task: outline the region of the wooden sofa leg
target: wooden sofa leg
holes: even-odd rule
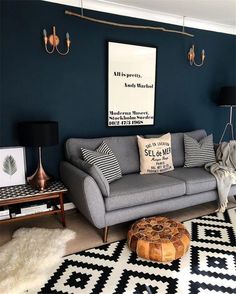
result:
[[[109,228],[107,225],[103,230],[103,242],[106,243],[107,241],[108,234]]]

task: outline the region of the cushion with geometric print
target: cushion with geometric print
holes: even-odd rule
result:
[[[184,167],[202,167],[207,163],[212,163],[216,162],[215,154],[214,149],[213,136],[212,134],[204,138],[198,142],[198,141],[189,136],[185,134],[184,135],[185,159]]]
[[[98,167],[101,171],[106,179],[107,179],[108,183],[110,183],[122,177],[121,169],[118,161],[112,151],[105,142],[101,142],[103,143],[94,151],[89,150],[84,148],[81,148],[82,155],[84,160],[85,161]]]

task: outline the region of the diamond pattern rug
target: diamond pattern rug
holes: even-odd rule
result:
[[[139,258],[133,253],[128,248],[125,240],[112,243],[64,257],[59,267],[39,292],[45,294],[55,293],[66,294],[160,294],[216,294],[225,293],[236,294],[236,209],[234,208],[223,213],[217,213],[187,221],[184,223],[192,237],[190,249],[186,255],[181,259],[170,263],[159,263],[146,260]]]

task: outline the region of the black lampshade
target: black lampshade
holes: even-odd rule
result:
[[[220,97],[218,103],[219,106],[236,106],[236,86],[230,86],[226,87],[222,87],[220,93]]]
[[[52,121],[30,121],[28,122],[22,122],[18,124],[18,128],[19,142],[22,146],[38,146],[36,147],[43,146],[49,146],[58,144],[58,122]]]

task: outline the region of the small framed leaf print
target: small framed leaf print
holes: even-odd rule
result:
[[[26,183],[25,176],[26,172],[25,167],[25,151],[24,147],[9,147],[5,148],[0,148],[0,187],[12,186],[17,185],[21,185]]]

